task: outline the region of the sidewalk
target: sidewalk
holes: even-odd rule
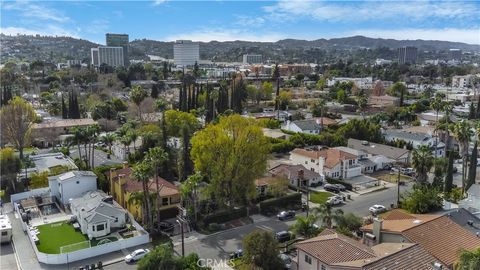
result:
[[[382,184],[378,185],[380,186],[375,186],[373,187],[351,192],[358,194],[359,196],[362,195],[368,194],[370,193],[379,191],[387,189],[392,187],[396,187],[396,184],[392,183],[387,183],[389,182],[382,181]]]

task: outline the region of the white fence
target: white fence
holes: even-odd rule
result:
[[[29,239],[39,262],[47,264],[65,264],[97,256],[140,245],[145,244],[150,242],[149,235],[137,222],[133,221],[132,220],[132,224],[141,235],[125,239],[120,239],[116,241],[92,247],[71,252],[67,253],[59,254],[48,254],[38,251],[37,247],[30,233],[26,233]],[[22,221],[21,221],[23,229],[26,231],[27,225]],[[18,214],[20,212],[16,209]]]
[[[50,190],[47,186],[46,188],[40,188],[32,190],[25,192],[20,193],[12,194],[10,198],[12,203],[17,202],[24,199],[36,196],[38,196],[51,193],[50,192]]]

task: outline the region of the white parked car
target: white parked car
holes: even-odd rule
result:
[[[369,208],[369,211],[374,215],[385,212],[387,210],[385,206],[381,205],[374,205]]]
[[[138,249],[133,252],[125,257],[125,262],[129,263],[137,261],[141,259],[151,251],[148,249]]]
[[[328,198],[326,202],[327,204],[332,205],[337,205],[342,203],[343,201],[342,197],[341,197],[337,195],[338,196],[333,196]]]

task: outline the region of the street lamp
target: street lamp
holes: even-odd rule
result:
[[[184,233],[183,222],[181,222],[181,221],[177,219],[176,221],[180,226],[181,230],[182,246],[182,257],[184,257]]]

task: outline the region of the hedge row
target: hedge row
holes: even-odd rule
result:
[[[247,215],[247,211],[246,207],[242,207],[237,209],[233,209],[223,210],[213,214],[208,215],[203,218],[203,223],[206,225],[213,223],[218,223],[218,224],[227,222],[236,219],[244,217]]]
[[[333,184],[340,184],[344,185],[346,189],[352,191],[353,189],[353,188],[352,184],[339,180],[334,179],[330,178],[328,178],[326,179],[328,183]]]
[[[293,209],[297,209],[301,208],[302,200],[302,194],[300,193],[291,193],[293,194],[289,194],[282,197],[270,199],[263,201],[259,203],[260,213],[265,214],[271,213],[280,210]]]

